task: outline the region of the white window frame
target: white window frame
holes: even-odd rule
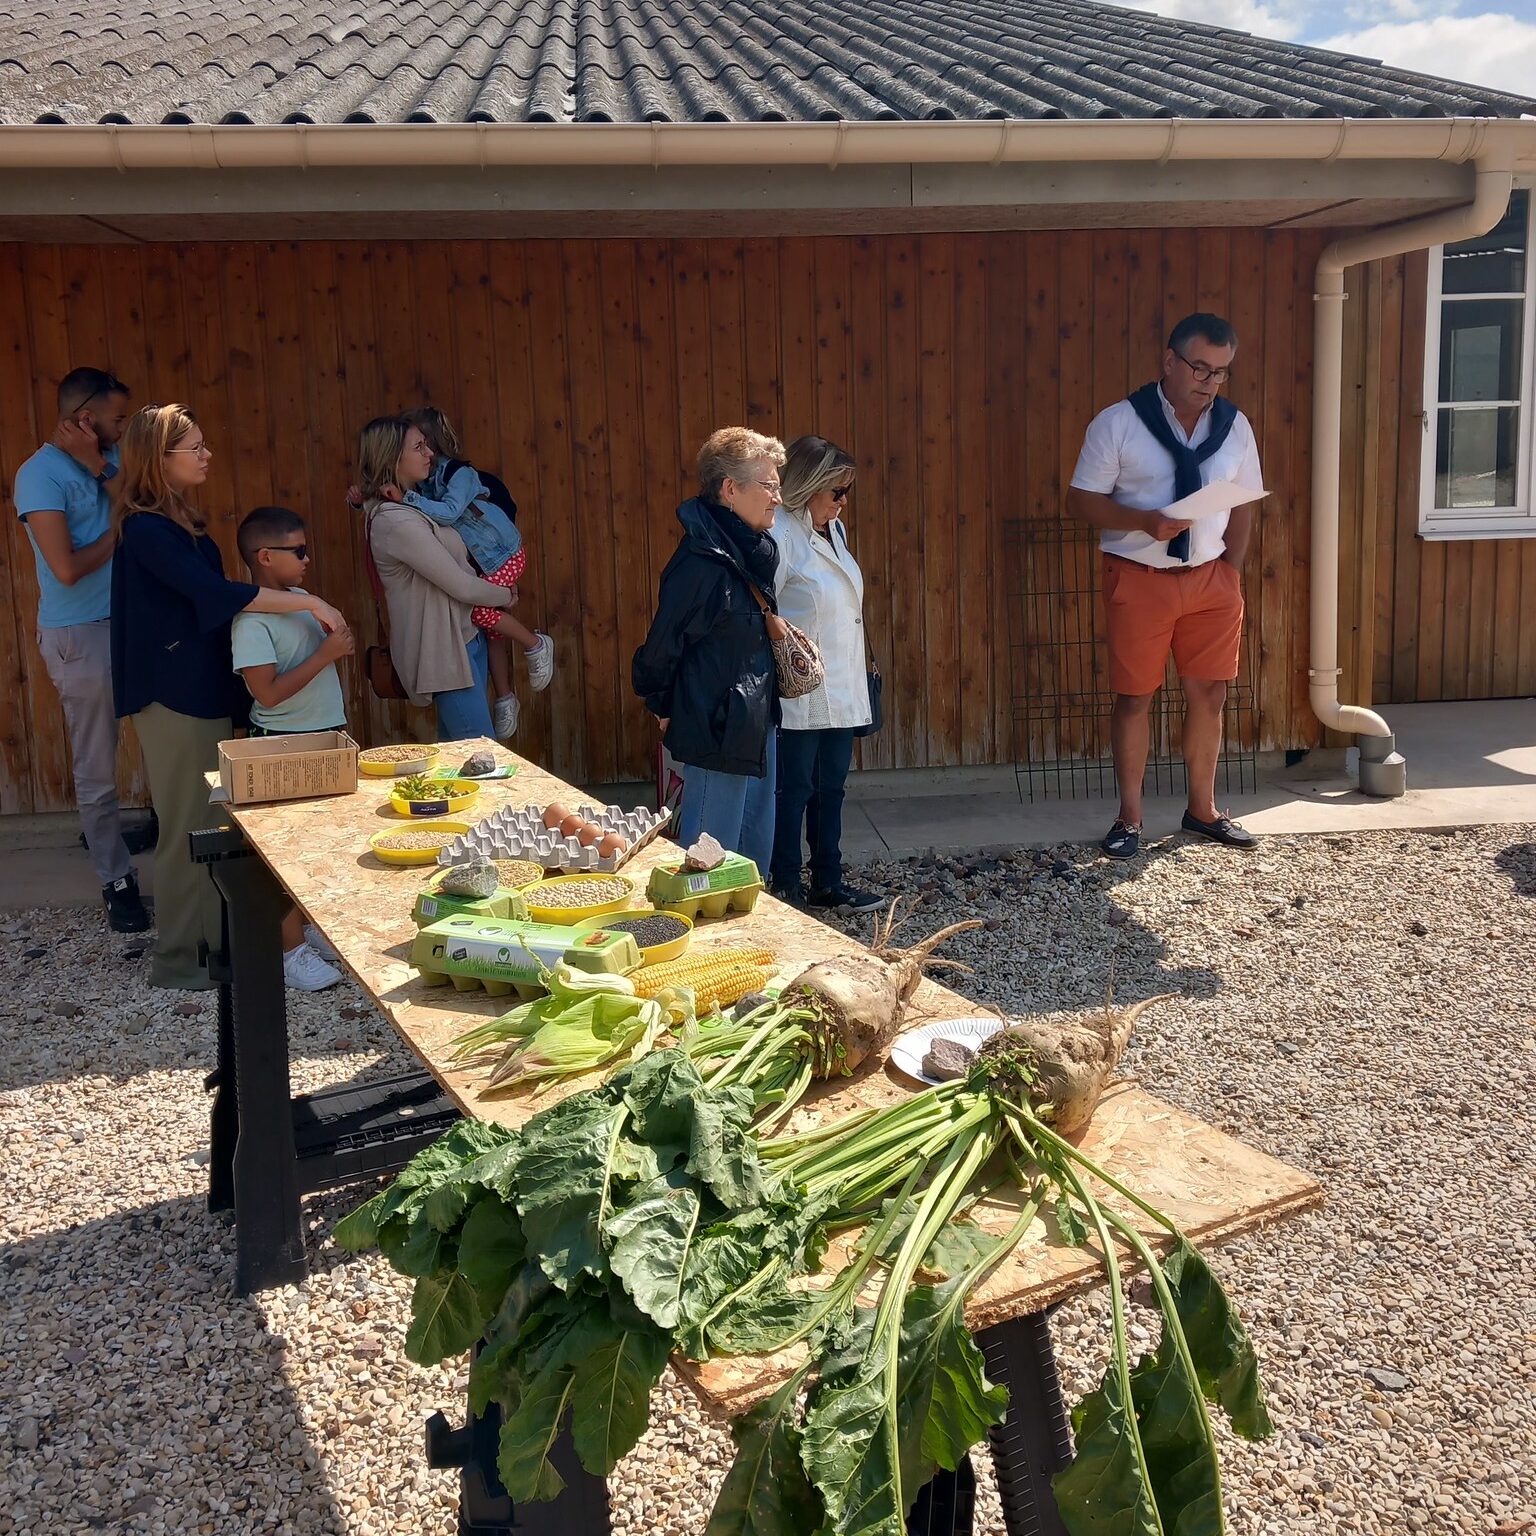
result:
[[[1430,248],[1429,261],[1424,361],[1419,534],[1426,539],[1499,539],[1536,537],[1536,423],[1532,423],[1536,412],[1536,190],[1523,178],[1515,183],[1515,189],[1527,191],[1525,286],[1523,293],[1453,296],[1452,303],[1464,298],[1523,298],[1522,320],[1521,395],[1520,400],[1477,402],[1476,408],[1504,405],[1519,405],[1519,439],[1516,456],[1516,501],[1513,507],[1452,509],[1435,507],[1439,396],[1443,245]]]

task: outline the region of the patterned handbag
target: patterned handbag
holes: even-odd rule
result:
[[[797,627],[785,620],[772,609],[756,586],[751,586],[753,595],[762,611],[775,664],[780,698],[794,699],[813,692],[825,682],[825,666],[818,647],[812,639]]]

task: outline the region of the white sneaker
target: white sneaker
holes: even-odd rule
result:
[[[501,740],[508,740],[515,734],[519,720],[520,710],[519,701],[515,694],[508,694],[495,700],[493,706],[493,727],[496,737]]]
[[[293,989],[308,992],[322,991],[342,981],[342,973],[318,954],[305,942],[283,956],[283,971],[286,985]]]
[[[333,947],[314,925],[306,923],[302,929],[305,942],[327,963],[337,965],[340,957]]]
[[[554,649],[551,637],[541,632],[535,632],[541,645],[535,650],[524,653],[528,664],[531,686],[534,691],[542,691],[548,687],[552,679],[554,670]]]

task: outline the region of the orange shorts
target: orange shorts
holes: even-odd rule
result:
[[[1220,558],[1190,569],[1159,569],[1107,554],[1102,557],[1110,688],[1115,694],[1142,695],[1153,693],[1163,684],[1170,650],[1181,679],[1230,681],[1237,677],[1244,610],[1241,576],[1236,567]]]

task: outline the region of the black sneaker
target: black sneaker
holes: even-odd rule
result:
[[[770,894],[779,901],[796,908],[803,909],[806,905],[806,892],[803,885],[789,886],[773,885],[770,889]]]
[[[883,909],[887,904],[887,897],[842,884],[829,890],[812,892],[807,899],[807,904],[814,908],[834,908],[857,912],[867,912]]]
[[[1117,819],[1101,842],[1101,850],[1111,858],[1126,860],[1136,857],[1140,849],[1141,827],[1137,825],[1128,825],[1122,820]]]
[[[151,918],[142,901],[135,876],[131,873],[102,888],[102,898],[107,911],[110,926],[115,932],[130,933],[143,932],[151,927]]]

